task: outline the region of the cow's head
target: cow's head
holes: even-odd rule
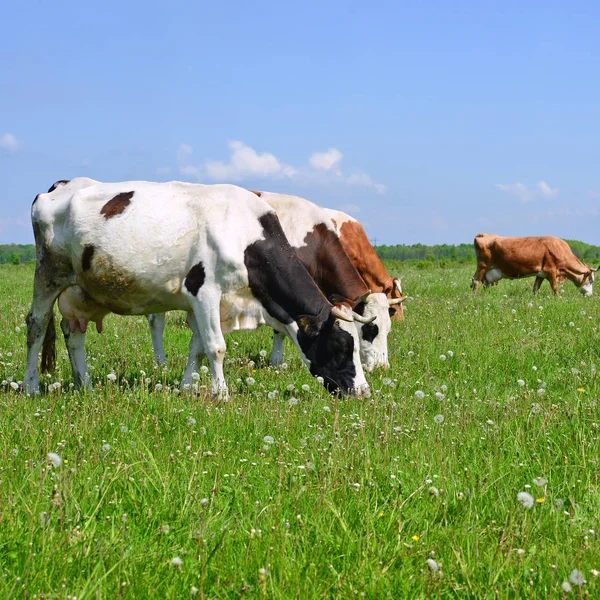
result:
[[[595,269],[590,269],[588,273],[584,274],[583,284],[579,287],[579,291],[586,297],[592,296],[593,290],[593,284],[595,276],[595,272],[600,268],[600,266]]]
[[[407,298],[402,294],[401,279],[395,276],[392,281],[392,289],[389,295],[389,299],[391,300],[389,308],[389,314],[392,320],[404,320],[403,306],[402,302]]]
[[[361,316],[357,315],[345,304],[336,304],[331,309],[325,320],[311,316],[302,316],[298,318],[298,343],[309,363],[310,370],[313,375],[322,378],[324,384],[328,391],[333,392],[350,393],[358,395],[368,393],[369,389],[364,374],[360,358],[358,333],[353,321]]]
[[[384,293],[373,293],[366,296],[364,300],[356,306],[355,312],[361,315],[361,320],[355,319],[359,338],[361,360],[365,370],[370,373],[375,367],[389,367],[387,338],[391,329],[391,308],[400,305],[404,298],[388,299]]]

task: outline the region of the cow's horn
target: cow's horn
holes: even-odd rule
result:
[[[367,299],[372,292],[371,289],[368,289],[366,293],[362,295],[357,304],[362,302],[366,302]]]
[[[372,318],[365,317],[353,311],[352,315],[353,313],[354,320],[359,322],[363,324],[369,324],[373,322],[376,318],[376,316],[370,317]]]
[[[351,310],[345,306],[336,304],[332,307],[331,314],[335,317],[347,322],[353,322],[353,315]]]
[[[595,268],[596,269],[592,268],[592,270],[591,268],[592,272],[595,272],[599,270],[600,268],[600,264],[599,267]]]
[[[394,286],[397,288],[400,293],[402,293],[401,286],[401,278],[396,277],[396,278],[393,279]]]
[[[388,299],[388,305],[391,306],[399,304],[403,302],[408,297],[404,296],[399,297],[401,298],[396,298]]]

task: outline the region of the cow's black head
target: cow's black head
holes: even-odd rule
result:
[[[310,364],[310,370],[313,375],[322,377],[326,389],[331,392],[352,393],[361,394],[368,389],[360,360],[356,328],[353,322],[347,322],[330,314],[325,322],[320,322],[317,318],[305,316],[298,319],[298,342],[303,352]]]

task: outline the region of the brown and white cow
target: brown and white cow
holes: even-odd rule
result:
[[[324,209],[329,215],[334,225],[343,248],[369,289],[373,292],[380,292],[385,294],[387,298],[393,301],[390,306],[390,314],[393,320],[403,320],[404,316],[402,303],[405,298],[402,293],[401,280],[397,277],[392,278],[387,272],[381,260],[370,243],[361,223],[352,217],[341,211],[330,209]]]
[[[43,348],[42,363],[48,365],[53,352],[53,306],[58,297],[65,337],[76,384],[89,385],[84,348],[87,321],[94,320],[99,331],[103,316],[111,312],[124,315],[148,314],[183,309],[193,333],[184,383],[189,380],[203,353],[207,356],[212,372],[212,395],[226,397],[228,392],[222,370],[226,347],[223,333],[239,329],[253,329],[264,323],[291,337],[314,376],[321,376],[328,390],[361,393],[368,390],[359,355],[358,340],[351,307],[346,303],[330,304],[289,245],[274,210],[258,196],[236,186],[138,182],[102,183],[82,179],[54,184],[48,193],[37,195],[32,207],[32,222],[35,236],[37,259],[32,307],[28,315],[27,360],[24,388],[30,392],[39,392],[38,353]]]
[[[591,296],[595,269],[586,266],[575,256],[565,241],[551,236],[507,237],[491,234],[479,233],[474,240],[477,268],[471,283],[472,290],[476,291],[482,281],[485,287],[496,284],[501,278],[514,279],[535,276],[533,293],[537,292],[544,280],[548,280],[555,295],[559,294],[558,284],[567,279],[573,282],[584,296]]]

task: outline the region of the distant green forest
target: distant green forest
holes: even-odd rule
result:
[[[468,263],[474,261],[474,250],[472,244],[465,244],[453,245],[445,244],[429,246],[420,243],[411,245],[398,244],[394,245],[379,245],[373,246],[381,259],[404,261],[410,260],[435,262],[440,261],[455,261],[461,263]],[[0,246],[0,264],[18,264],[30,261],[35,259],[35,245],[28,245],[9,244]],[[566,240],[576,256],[585,262],[594,263],[600,260],[600,247],[575,240]]]

